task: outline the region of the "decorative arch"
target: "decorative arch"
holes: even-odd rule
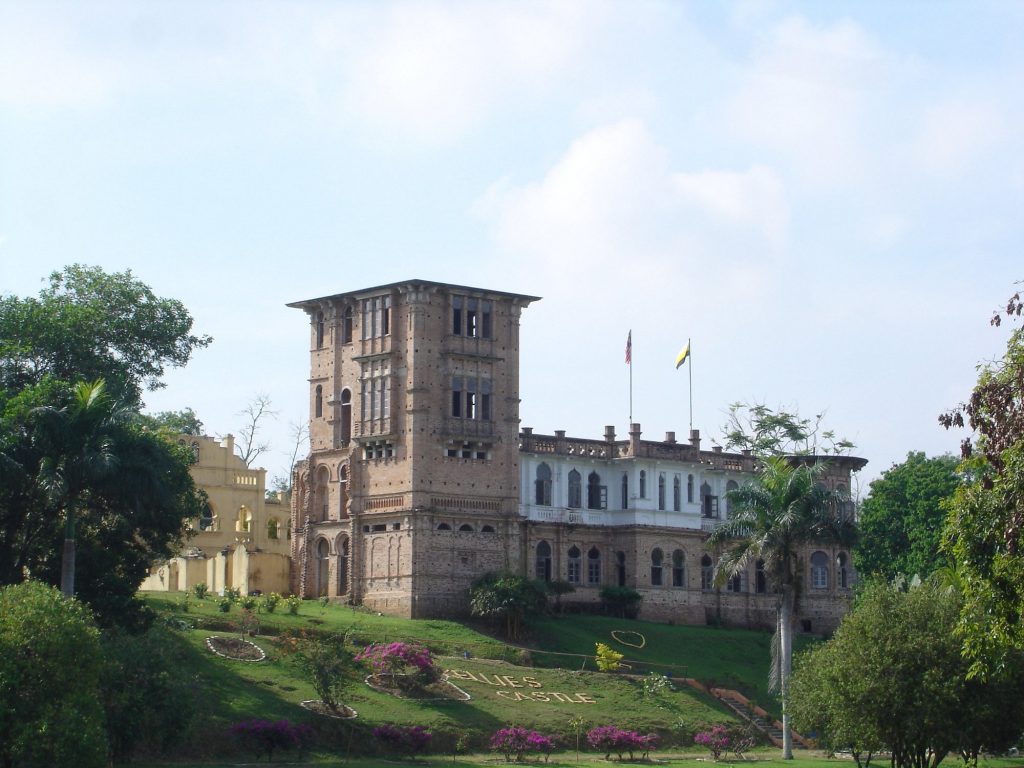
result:
[[[271,540],[277,540],[279,537],[280,523],[277,517],[270,517],[267,522],[267,537]]]
[[[317,539],[315,548],[316,558],[316,595],[320,597],[328,595],[328,591],[330,568],[330,545],[327,539],[321,537]]]
[[[738,490],[739,486],[735,480],[729,480],[726,484],[725,507],[727,517],[731,511],[730,492],[733,491]]]
[[[842,589],[848,589],[850,586],[849,563],[849,556],[844,552],[840,552],[837,557],[837,586]]]
[[[349,593],[348,579],[348,575],[350,548],[349,538],[345,534],[341,534],[335,541],[335,549],[338,554],[337,569],[338,595],[343,595]]]
[[[341,446],[347,446],[351,439],[352,415],[351,390],[347,388],[342,390],[340,402],[341,407],[340,436]]]
[[[587,584],[595,587],[601,583],[601,555],[599,550],[596,546],[592,546],[588,552],[587,557]]]
[[[314,489],[314,509],[312,513],[314,521],[322,521],[328,519],[329,487],[329,470],[327,466],[321,465],[316,471]]]
[[[567,579],[570,584],[579,584],[581,581],[581,551],[575,544],[568,550],[567,557]]]
[[[652,586],[662,586],[663,582],[663,565],[664,555],[662,549],[658,548],[654,548],[651,553],[650,581]]]
[[[678,588],[685,587],[685,556],[682,549],[674,549],[672,556],[672,586]]]
[[[552,474],[550,466],[546,463],[541,463],[537,468],[536,472],[535,487],[535,503],[540,506],[551,506],[552,502]]]
[[[339,485],[339,518],[344,519],[348,517],[347,511],[348,501],[348,486],[349,488],[348,468],[347,464],[343,463],[338,467]]]
[[[459,528],[459,532],[473,532],[474,530],[473,526],[468,523],[463,523]]]
[[[315,323],[316,345],[316,349],[320,349],[324,347],[325,324],[324,311],[318,311],[316,315]]]
[[[582,480],[581,475],[576,469],[572,469],[568,475],[568,507],[578,509],[582,507]]]
[[[605,487],[601,485],[600,477],[595,470],[588,475],[588,486],[587,490],[588,500],[587,505],[588,509],[602,509],[606,507]]]
[[[813,589],[820,590],[828,589],[829,585],[828,572],[828,557],[825,552],[819,550],[813,553],[810,558],[811,576],[811,585]]]
[[[714,565],[712,559],[709,554],[703,554],[701,561],[701,587],[702,591],[712,591],[714,588]]]

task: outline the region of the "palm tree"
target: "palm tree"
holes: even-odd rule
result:
[[[800,582],[799,552],[807,543],[851,543],[855,524],[844,512],[844,494],[828,490],[821,481],[826,463],[795,463],[782,457],[768,457],[753,482],[728,492],[729,518],[710,535],[709,544],[723,549],[716,568],[716,582],[720,584],[744,571],[750,564],[762,561],[768,583],[778,596],[776,633],[772,643],[773,663],[769,678],[769,688],[781,696],[783,712],[783,759],[792,759],[792,740],[787,703],[792,657],[792,636],[794,609]]]
[[[65,529],[61,575],[61,588],[64,596],[73,597],[75,588],[75,526],[79,508],[86,502],[90,485],[108,474],[117,464],[112,435],[114,428],[126,419],[130,411],[112,399],[106,391],[104,380],[81,382],[73,387],[71,401],[62,408],[47,406],[34,409],[35,426],[34,439],[38,442],[42,455],[37,481],[52,506],[64,513]]]

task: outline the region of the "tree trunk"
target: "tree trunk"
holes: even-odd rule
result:
[[[74,506],[69,504],[66,511],[67,517],[62,557],[61,580],[61,588],[64,596],[70,598],[74,596],[75,584],[75,511]]]
[[[779,616],[780,624],[779,628],[781,661],[780,668],[780,688],[783,716],[782,720],[783,728],[783,760],[793,760],[792,743],[792,735],[788,705],[789,682],[791,674],[792,662],[792,610],[793,596],[791,588],[784,588],[781,608]]]

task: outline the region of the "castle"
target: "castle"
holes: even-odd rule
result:
[[[642,594],[641,617],[666,621],[774,627],[776,603],[758,563],[720,587],[713,582],[714,555],[705,548],[706,535],[728,515],[726,493],[754,475],[756,457],[701,449],[697,430],[681,443],[669,432],[662,441],[643,440],[637,423],[622,440],[607,426],[602,440],[533,434],[519,419],[519,314],[539,297],[419,280],[411,280],[288,304],[306,312],[310,320],[310,455],[295,468],[291,506],[291,592],[307,597],[328,595],[406,618],[465,614],[468,586],[486,571],[509,571],[573,584],[572,602],[597,604],[601,586],[626,585]],[[810,546],[802,558],[804,574],[798,619],[804,632],[834,629],[846,608],[854,574],[847,550]],[[867,463],[856,457],[831,457],[824,483],[840,491],[849,488],[850,474]]]

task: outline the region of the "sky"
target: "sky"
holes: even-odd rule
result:
[[[991,329],[987,320],[1024,277],[1024,10],[1022,2],[524,2],[8,2],[0,3],[0,294],[35,295],[49,273],[74,262],[133,273],[161,295],[182,300],[214,343],[144,398],[151,412],[193,407],[211,434],[238,433],[247,403],[265,393],[278,414],[263,430],[273,448],[260,459],[270,478],[285,474],[293,448],[292,427],[308,419],[308,320],[290,302],[414,278],[542,296],[522,314],[521,420],[536,432],[600,438],[609,424],[624,438],[632,414],[647,440],[688,433],[691,370],[673,368],[677,353],[691,339],[693,421],[707,447],[720,440],[729,403],[759,402],[817,416],[868,459],[861,486],[913,450],[955,453],[963,434],[944,432],[936,415],[968,397],[980,364],[1000,356],[1011,328]],[[632,402],[624,346],[632,331]]]

